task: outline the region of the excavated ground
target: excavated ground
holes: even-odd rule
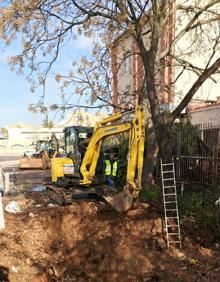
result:
[[[166,248],[162,231],[161,213],[159,209],[143,202],[139,205],[138,209],[132,210],[122,216],[102,203],[85,201],[78,201],[68,206],[63,207],[55,205],[51,206],[50,201],[43,192],[33,193],[20,193],[16,196],[4,197],[4,206],[14,199],[20,206],[21,212],[14,214],[5,212],[6,229],[0,231],[0,281],[23,282],[30,281],[36,273],[49,273],[50,280],[46,279],[47,275],[42,276],[41,280],[32,280],[41,282],[52,281],[101,281],[170,281],[220,281],[220,249],[206,248],[194,243],[193,238],[187,235],[187,231],[183,229],[183,248],[180,250],[174,247]]]

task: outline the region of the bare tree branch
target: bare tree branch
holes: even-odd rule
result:
[[[218,58],[212,65],[201,74],[192,86],[181,102],[171,114],[171,121],[172,123],[187,105],[193,97],[193,96],[205,81],[220,68],[220,58]]]

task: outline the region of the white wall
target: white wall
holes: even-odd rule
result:
[[[35,151],[35,146],[38,140],[51,140],[51,134],[54,132],[58,140],[63,140],[63,131],[64,127],[75,125],[78,126],[94,126],[96,122],[102,119],[108,115],[99,111],[97,114],[90,113],[82,110],[78,110],[73,113],[70,113],[67,117],[67,119],[62,121],[54,127],[49,129],[39,126],[31,126],[25,125],[21,123],[17,125],[5,126],[5,128],[8,132],[8,138],[3,140],[0,139],[0,155],[21,155],[24,151],[29,150]]]
[[[18,155],[23,154],[24,151],[29,150],[33,151],[35,150],[36,142],[39,140],[50,140],[52,132],[53,133],[55,133],[58,139],[62,139],[63,137],[63,127],[57,128],[53,128],[49,129],[40,127],[30,128],[32,127],[6,127],[6,128],[8,132],[8,138],[4,140],[0,140],[0,156],[1,154],[6,155],[4,154],[11,155]]]
[[[209,106],[205,108],[201,109],[195,110],[189,114],[191,118],[191,123],[194,125],[202,124],[206,124],[208,123],[212,126],[219,126],[220,124],[220,104],[216,104],[218,105]]]

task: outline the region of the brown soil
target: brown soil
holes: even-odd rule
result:
[[[23,282],[30,281],[65,281],[69,282],[74,281],[126,281],[176,281],[220,281],[220,250],[212,248],[204,248],[199,245],[194,244],[192,238],[188,237],[185,230],[183,230],[183,248],[180,250],[174,247],[167,248],[163,238],[161,216],[157,209],[150,206],[146,203],[140,203],[139,207],[123,215],[117,213],[103,204],[95,202],[83,201],[75,202],[71,205],[63,207],[57,206],[48,207],[49,199],[42,193],[33,193],[4,198],[4,206],[12,200],[16,200],[21,208],[21,212],[16,214],[5,213],[6,230],[0,231],[0,281]],[[42,274],[36,276],[37,272]],[[31,279],[35,276],[35,280]]]

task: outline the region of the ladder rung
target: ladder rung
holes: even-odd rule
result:
[[[166,204],[175,203],[176,204],[178,202],[174,201],[168,201],[166,202],[167,201],[163,202]]]
[[[181,245],[181,242],[179,241],[169,241],[169,244],[174,243],[180,243]]]
[[[172,170],[168,171],[164,171],[161,173],[173,173],[174,171],[175,170]]]
[[[167,233],[168,236],[179,235],[181,234],[178,233]]]
[[[177,211],[177,209],[166,209],[166,211]]]
[[[165,164],[162,163],[162,166],[166,166],[173,165],[173,163],[169,163]]]
[[[169,217],[171,216],[167,217],[167,221],[168,219],[172,219],[177,218],[175,219],[179,218],[177,216],[175,217]]]
[[[166,178],[168,179],[163,179],[163,181],[176,180],[173,178]]]
[[[165,186],[162,188],[175,188],[177,187],[173,185],[171,186]]]
[[[176,224],[169,225],[171,224],[167,225],[167,227],[178,227],[178,225]],[[169,233],[169,232],[168,231],[168,233]]]
[[[176,193],[170,193],[168,194],[164,194],[164,196],[174,196],[175,195],[176,197]]]

